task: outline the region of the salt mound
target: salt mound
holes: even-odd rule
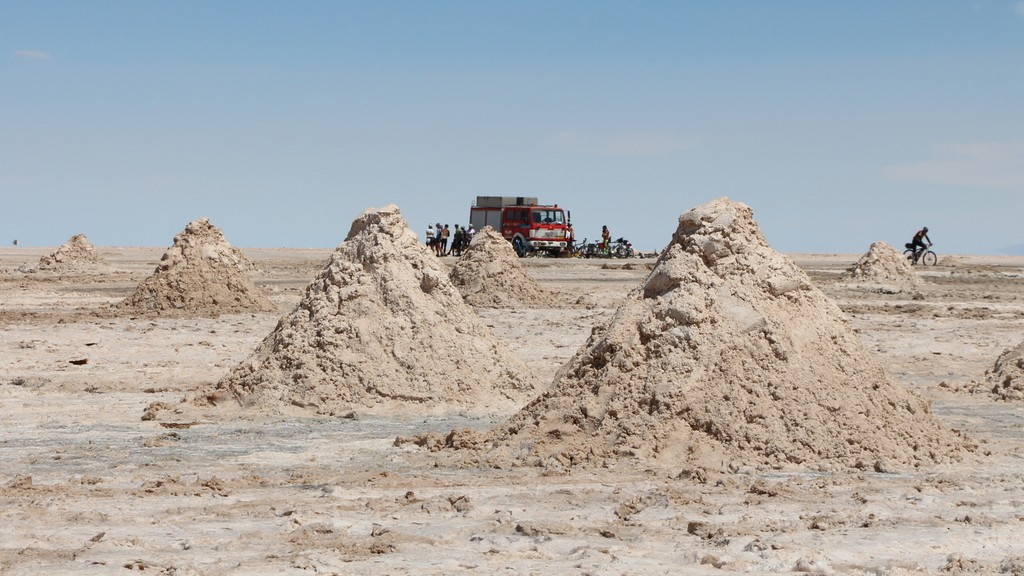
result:
[[[76,234],[53,252],[40,258],[36,270],[57,272],[78,271],[105,267],[109,265],[91,243],[84,234]]]
[[[529,307],[553,307],[559,303],[557,296],[547,290],[525,272],[509,242],[489,225],[475,235],[468,249],[460,258],[448,276],[461,293],[465,302],[473,306],[494,308],[524,306]]]
[[[943,428],[920,397],[901,388],[860,344],[839,310],[791,260],[769,247],[746,205],[720,198],[682,214],[672,240],[645,281],[631,292],[605,329],[597,329],[569,363],[561,369],[550,389],[490,433],[454,432],[443,438],[425,436],[416,440],[433,448],[452,446],[475,449],[471,457],[503,463],[555,466],[602,465],[628,455],[650,464],[699,466],[707,469],[726,470],[748,465],[778,468],[797,466],[825,470],[849,467],[888,470],[891,465],[917,465],[958,459],[974,446],[957,433]]]
[[[291,405],[314,408],[320,413],[336,413],[354,406],[429,409],[514,409],[534,394],[535,383],[526,365],[499,343],[451,284],[446,268],[418,239],[394,205],[365,212],[355,220],[345,241],[341,243],[300,301],[244,362],[218,383],[206,399],[216,403],[232,398],[245,406],[276,408]]]
[[[164,254],[155,271],[140,284],[132,295],[121,302],[120,307],[134,313],[171,314],[184,314],[200,316],[216,316],[220,314],[248,312],[273,312],[278,309],[254,283],[249,275],[253,267],[241,252],[229,244],[219,229],[212,225],[206,217],[189,223],[184,230],[175,236],[173,244]]]
[[[900,292],[910,290],[920,286],[923,282],[915,273],[907,258],[897,251],[886,242],[879,241],[872,244],[867,252],[848,271],[848,280],[854,283],[873,285],[887,292]]]
[[[986,372],[985,382],[990,388],[992,393],[1002,400],[1024,400],[1024,341],[1015,347],[1007,349],[1000,355],[991,369]]]

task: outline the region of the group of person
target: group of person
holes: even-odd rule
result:
[[[426,243],[434,252],[438,256],[460,256],[468,246],[476,232],[472,224],[466,227],[455,224],[453,233],[448,224],[429,224],[426,233]],[[928,234],[928,228],[924,227],[914,234],[912,242],[907,245],[913,250],[913,258],[915,262],[920,254],[932,244]],[[610,249],[611,243],[611,234],[606,224],[602,229],[599,249],[606,251]],[[571,246],[573,239],[573,235],[571,225],[569,225],[567,236]]]
[[[468,247],[476,231],[471,223],[468,227],[455,224],[454,230],[450,229],[448,224],[429,224],[426,233],[426,245],[432,249],[436,256],[461,256],[462,252]]]

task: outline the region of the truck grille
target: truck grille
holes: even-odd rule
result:
[[[543,229],[539,230],[533,230],[533,238],[544,239],[563,239],[565,235],[564,231],[559,229]]]

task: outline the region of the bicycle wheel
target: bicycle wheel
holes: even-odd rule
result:
[[[924,265],[929,266],[933,266],[937,264],[937,256],[934,252],[929,250],[922,255],[921,259]]]
[[[913,265],[914,263],[913,255],[913,251],[909,249],[906,249],[903,254],[910,264]]]

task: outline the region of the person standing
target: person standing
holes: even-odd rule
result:
[[[450,233],[449,225],[445,224],[442,231],[440,252],[442,256],[448,255],[448,248]]]
[[[611,235],[607,225],[602,225],[601,240],[602,238],[601,247],[602,251],[607,254],[610,254],[611,246]]]
[[[434,249],[435,231],[433,225],[429,224],[426,231],[426,242],[425,240],[426,245],[432,249]]]
[[[451,252],[454,256],[461,256],[463,245],[464,233],[460,225],[456,224],[454,226],[455,229],[453,234]]]

